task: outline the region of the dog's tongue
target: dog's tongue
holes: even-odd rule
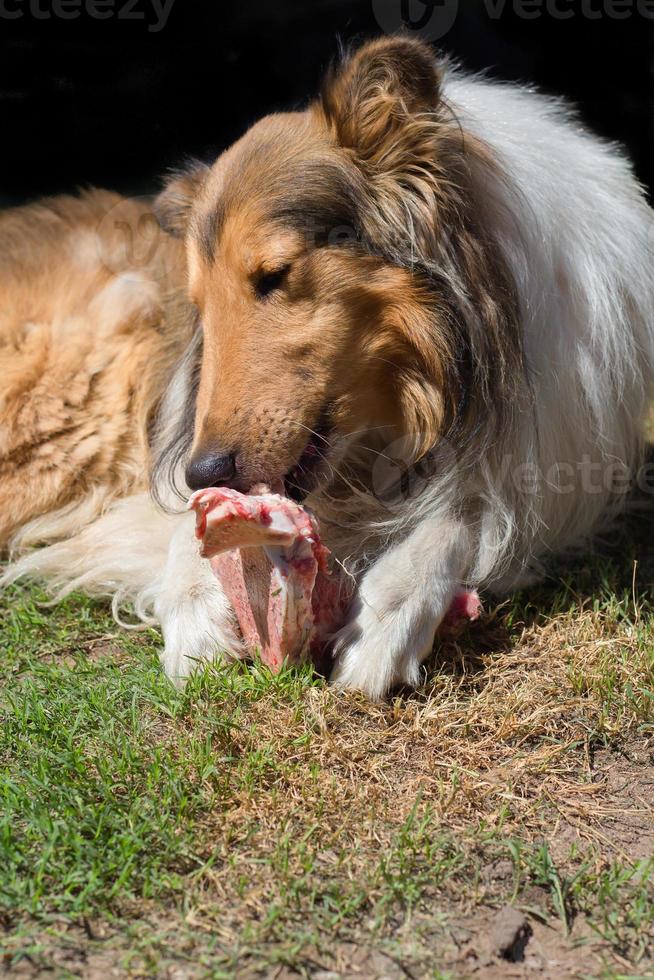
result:
[[[248,652],[257,655],[276,672],[284,662],[299,663],[310,655],[319,662],[327,639],[342,623],[350,593],[343,579],[330,573],[328,565],[329,552],[320,541],[317,522],[309,512],[281,494],[269,492],[267,487],[260,487],[247,496],[227,488],[211,488],[194,493],[188,504],[196,513],[196,535],[201,543],[201,555],[211,561],[212,568],[233,608]],[[444,625],[449,629],[463,619],[476,619],[482,610],[477,593],[461,591],[455,598]]]
[[[246,646],[251,654],[258,652],[262,660],[277,672],[284,661],[297,664],[311,653],[318,657],[326,635],[338,627],[346,597],[340,581],[330,575],[327,562],[329,552],[320,542],[316,521],[306,510],[280,494],[265,492],[244,495],[225,488],[212,488],[194,493],[188,505],[196,512],[196,535],[201,543],[201,555],[211,560],[211,565],[233,607]]]

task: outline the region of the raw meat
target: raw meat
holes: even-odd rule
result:
[[[310,656],[320,665],[328,637],[342,624],[352,590],[343,578],[329,571],[329,550],[321,543],[316,519],[305,509],[282,495],[268,492],[247,495],[225,488],[210,488],[193,493],[188,504],[196,513],[196,535],[201,543],[200,554],[209,560],[234,610],[247,650],[252,654],[257,653],[276,673],[284,663],[298,663]],[[463,621],[477,619],[482,611],[477,592],[461,590],[455,597],[444,621],[446,631]]]
[[[466,620],[471,621],[477,620],[480,616],[483,610],[482,604],[479,596],[476,590],[462,590],[455,595],[443,622],[447,625],[456,625]]]
[[[329,551],[320,541],[316,520],[308,511],[284,496],[271,493],[244,495],[226,488],[211,488],[194,493],[188,504],[196,512],[196,535],[201,543],[201,555],[211,560],[212,567],[234,609],[246,646],[250,652],[258,651],[262,660],[277,672],[284,661],[298,664],[310,654],[319,657],[326,638],[340,623],[348,596],[341,580],[330,574],[328,563]]]

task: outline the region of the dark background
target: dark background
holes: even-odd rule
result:
[[[174,0],[168,22],[158,32],[151,0],[102,0],[105,19],[94,19],[85,8],[86,0],[65,0],[67,20],[57,15],[56,0],[0,0],[0,201],[11,204],[93,183],[130,193],[145,193],[157,186],[157,177],[188,155],[211,159],[258,117],[274,109],[300,106],[318,87],[321,73],[338,49],[338,42],[381,34],[380,19],[386,26],[401,23],[401,0],[255,0],[227,3],[216,0]],[[526,80],[578,103],[583,120],[600,133],[626,143],[640,177],[651,189],[654,185],[653,130],[654,0],[649,0],[647,18],[641,0],[544,0],[530,0],[526,6],[529,18],[522,17],[517,0],[431,0],[432,18],[423,33],[441,35],[433,43],[472,70],[485,69],[498,78]],[[410,0],[409,16],[430,15],[421,0]],[[555,2],[565,18],[556,15]]]

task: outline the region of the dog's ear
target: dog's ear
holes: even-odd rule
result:
[[[153,211],[162,229],[173,236],[180,238],[185,234],[192,205],[210,169],[207,165],[197,161],[192,161],[182,170],[175,172],[167,181],[163,191],[156,197],[153,206]]]
[[[424,134],[415,124],[425,113],[433,113],[440,100],[441,75],[434,53],[428,45],[418,40],[401,37],[391,37],[370,42],[344,58],[342,63],[328,72],[322,88],[321,103],[325,118],[340,145],[353,151],[361,162],[382,168],[402,147],[408,157],[417,151],[424,152]]]
[[[328,75],[317,108],[332,136],[361,172],[365,205],[362,209],[364,236],[377,245],[392,250],[401,261],[403,251],[409,250],[410,255],[430,253],[439,228],[442,209],[450,207],[449,151],[451,124],[441,105],[441,73],[432,49],[424,43],[410,38],[394,37],[368,43],[350,55]]]

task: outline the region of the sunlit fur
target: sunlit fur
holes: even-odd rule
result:
[[[437,65],[429,49],[414,41],[386,38],[355,51],[327,77],[321,97],[305,111],[263,119],[210,167],[198,165],[171,181],[156,205],[165,228],[185,240],[189,291],[203,325],[171,379],[155,433],[155,492],[171,511],[189,452],[225,449],[237,453],[242,484],[279,481],[297,461],[316,427],[325,459],[319,482],[308,498],[338,563],[358,581],[358,593],[335,643],[334,683],[379,697],[400,681],[415,684],[439,623],[461,583],[502,592],[532,579],[548,556],[579,542],[625,503],[617,463],[636,472],[652,373],[654,286],[651,213],[621,151],[587,134],[563,105],[525,89],[470,77]],[[138,615],[161,621],[166,642],[164,665],[172,678],[184,678],[199,659],[240,652],[221,590],[192,550],[189,517],[165,515],[144,496],[124,499],[73,538],[26,556],[8,574],[43,574],[59,589],[72,582],[134,600]],[[262,275],[284,268],[282,287],[264,298],[256,290]]]
[[[193,330],[193,318],[183,294],[182,254],[177,242],[162,235],[147,203],[104,191],[91,191],[76,197],[60,197],[0,213],[0,529],[0,548],[18,531],[13,543],[22,547],[59,537],[71,537],[102,511],[109,501],[148,483],[149,432],[164,387]]]

